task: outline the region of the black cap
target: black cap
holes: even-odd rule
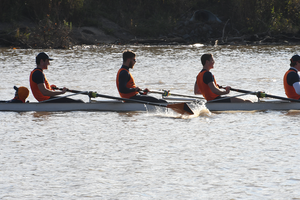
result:
[[[296,54],[297,55],[294,55],[291,59],[291,61],[292,63],[300,61],[300,56]]]
[[[49,57],[46,53],[42,52],[40,53],[36,56],[36,64],[39,64],[41,59],[45,60],[48,59],[48,60],[52,60],[54,59],[50,58]]]

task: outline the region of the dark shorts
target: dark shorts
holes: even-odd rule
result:
[[[225,98],[220,96],[216,98],[213,100],[214,101],[210,103],[231,103],[231,99],[230,98],[226,98],[225,96]]]
[[[12,99],[12,100],[6,102],[9,103],[24,103],[20,100],[16,99]]]
[[[144,101],[158,103],[166,103],[168,102],[162,99],[158,99],[154,97],[146,95],[142,95],[138,94],[134,96],[129,99],[132,99]]]
[[[55,99],[57,97],[51,97],[50,99],[42,103],[85,103],[81,100],[79,100],[68,98],[67,97]],[[51,100],[52,99],[54,100]]]

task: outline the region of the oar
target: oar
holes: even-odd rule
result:
[[[102,94],[99,94],[95,92],[82,91],[72,90],[68,90],[70,89],[66,90],[69,92],[76,93],[80,93],[85,95],[89,95],[89,97],[100,97],[112,99],[125,101],[128,102],[140,103],[150,105],[170,108],[176,112],[182,114],[186,114],[191,115],[195,114],[193,112],[187,104],[185,103],[170,104],[166,105],[157,103],[144,101],[140,100],[123,98],[119,97],[110,96]],[[62,90],[63,89],[55,88],[56,89]]]
[[[82,93],[79,92],[77,93],[76,93],[64,96],[60,96],[53,98],[48,99],[43,101],[38,102],[41,103],[42,103],[51,101],[64,98],[71,96],[77,95]],[[59,88],[55,88],[53,89],[57,89]]]
[[[194,95],[187,95],[175,93],[172,92],[172,93],[166,90],[160,91],[158,91],[152,90],[148,92],[153,93],[162,94],[163,96],[167,96],[171,95],[176,96],[186,97],[199,99],[203,99],[205,98]]]
[[[243,93],[248,93],[256,95],[258,98],[267,97],[269,97],[277,99],[285,100],[293,102],[300,102],[300,100],[288,98],[278,96],[267,94],[263,92],[253,92],[240,89],[238,89],[230,88],[230,90]]]

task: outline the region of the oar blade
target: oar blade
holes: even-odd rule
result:
[[[194,115],[194,113],[186,103],[180,103],[176,104],[169,104],[168,103],[167,108],[170,108],[176,112],[181,114],[184,115],[182,114]]]

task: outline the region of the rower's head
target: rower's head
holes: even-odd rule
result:
[[[39,68],[43,69],[47,69],[48,65],[50,65],[50,62],[49,61],[54,59],[50,58],[49,57],[46,53],[42,52],[40,53],[36,56],[36,63]]]
[[[291,67],[295,67],[300,61],[300,56],[296,54],[297,55],[291,56],[293,57],[289,60],[291,61],[290,64]]]
[[[130,68],[133,68],[134,64],[135,66],[136,60],[136,55],[133,51],[129,50],[125,50],[124,52],[123,50],[123,65],[124,65]]]
[[[213,68],[214,62],[213,55],[209,53],[210,54],[203,54],[201,57],[201,62],[204,68],[211,68],[209,69]]]

